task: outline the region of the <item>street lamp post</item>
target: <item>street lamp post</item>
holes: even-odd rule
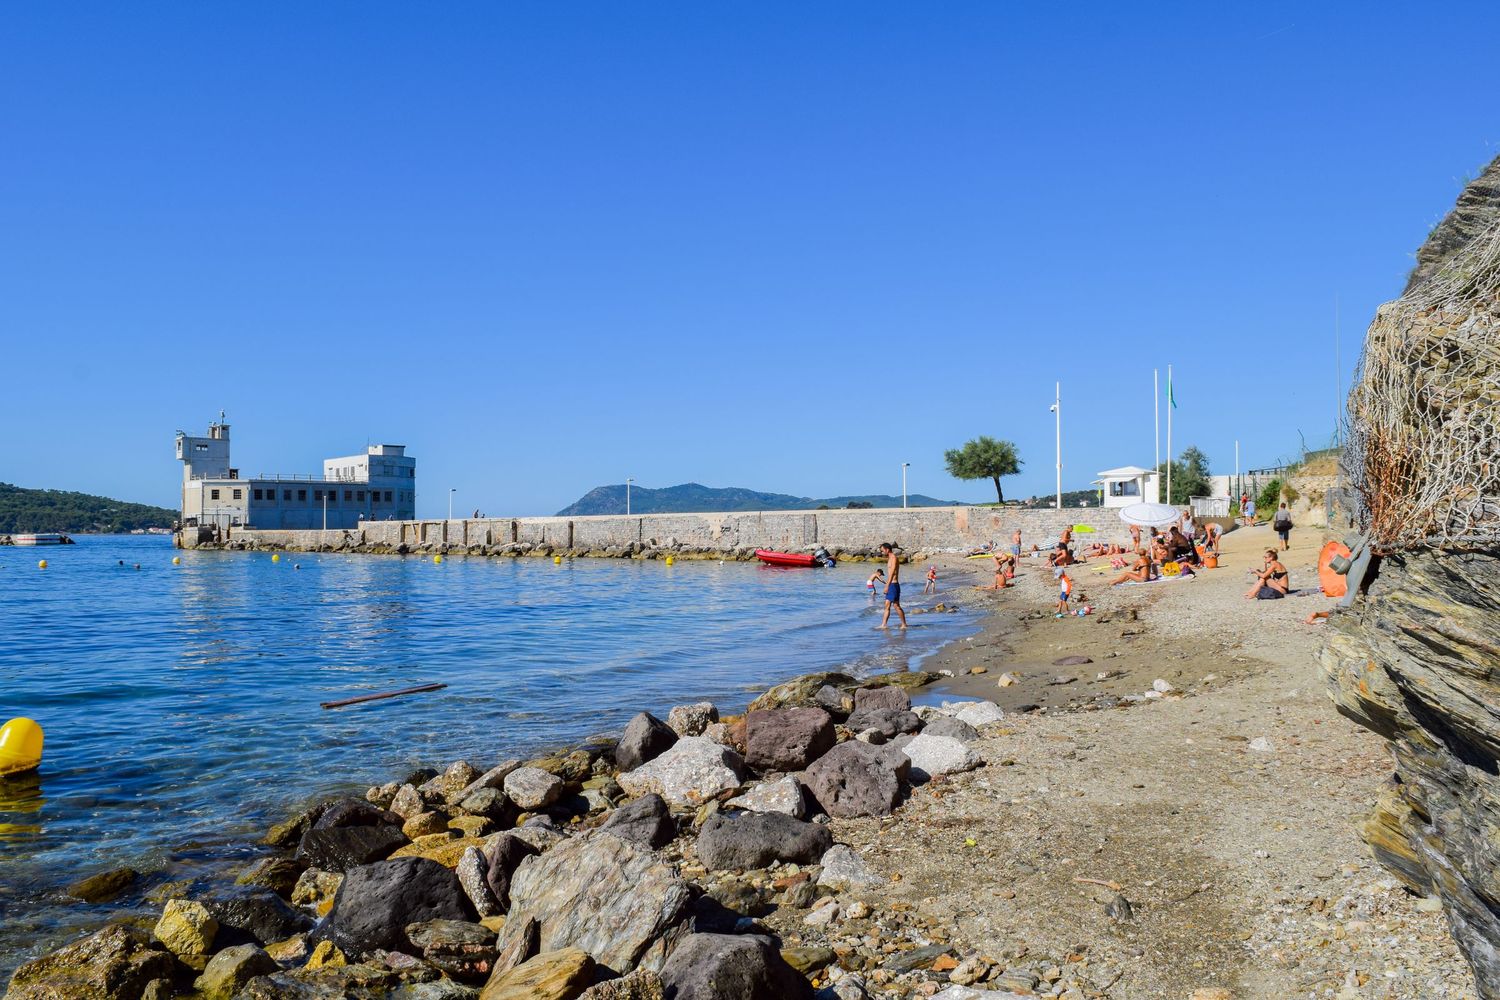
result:
[[[910,464],[909,462],[902,462],[902,505],[904,510],[908,507],[907,493],[907,470]]]
[[[452,515],[454,494],[456,493],[456,488],[450,488],[448,502],[448,520],[452,521]]]
[[[627,516],[631,514],[631,486],[633,482],[633,478],[627,477],[626,486],[627,484],[627,508],[626,512]]]
[[[1056,428],[1056,509],[1060,511],[1062,507],[1061,474],[1062,465],[1061,458],[1060,429],[1060,381],[1055,385],[1055,401],[1050,410],[1055,414]]]

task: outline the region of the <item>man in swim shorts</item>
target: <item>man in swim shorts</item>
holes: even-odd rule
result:
[[[1022,544],[1022,533],[1020,528],[1016,528],[1012,534],[1010,551],[1017,564],[1021,556]]]
[[[880,545],[880,550],[887,560],[887,581],[884,613],[879,628],[883,629],[887,628],[890,614],[893,606],[899,615],[902,629],[907,629],[906,617],[900,602],[899,563],[895,550],[895,544],[887,542]]]

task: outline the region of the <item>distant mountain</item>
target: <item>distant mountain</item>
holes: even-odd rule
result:
[[[105,497],[73,492],[21,488],[0,482],[0,534],[43,532],[122,532],[153,527],[170,528],[179,516],[178,512],[160,507],[124,502]]]
[[[630,490],[630,513],[736,512],[859,507],[901,507],[901,497],[888,495],[841,496],[823,499],[759,492],[742,488],[712,488],[693,483],[660,489],[652,489],[632,486]],[[558,512],[558,516],[579,516],[626,513],[626,485],[597,486],[573,504]],[[912,493],[908,498],[908,506],[958,506],[958,501],[947,501]]]

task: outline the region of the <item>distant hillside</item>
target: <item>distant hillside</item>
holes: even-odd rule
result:
[[[878,507],[901,507],[901,497],[888,495],[843,496],[822,499],[761,492],[740,488],[711,488],[693,482],[663,489],[651,489],[632,486],[630,490],[630,513],[674,513],[736,511],[803,510],[855,506]],[[579,516],[626,513],[626,485],[619,484],[598,487],[590,491],[573,504],[558,512],[558,516]],[[919,494],[908,495],[908,506],[952,506],[959,502],[942,500]]]
[[[153,527],[170,528],[178,518],[178,512],[154,506],[124,502],[105,497],[73,492],[31,489],[0,483],[0,534],[40,532],[122,532]]]
[[[1064,491],[1062,495],[1062,502],[1064,507],[1077,507],[1084,505],[1095,507],[1100,505],[1099,491],[1094,489],[1086,490]],[[1034,497],[1024,502],[1020,505],[1027,509],[1049,509],[1056,506],[1056,494],[1049,494],[1044,496]]]

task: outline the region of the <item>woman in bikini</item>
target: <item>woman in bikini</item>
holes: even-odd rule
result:
[[[1144,550],[1138,550],[1136,559],[1131,567],[1111,582],[1111,586],[1115,586],[1130,582],[1144,583],[1151,579],[1153,563]]]
[[[1285,598],[1289,591],[1289,573],[1284,565],[1278,561],[1276,549],[1266,549],[1264,555],[1264,569],[1257,574],[1255,583],[1244,595],[1245,599],[1271,600]]]

